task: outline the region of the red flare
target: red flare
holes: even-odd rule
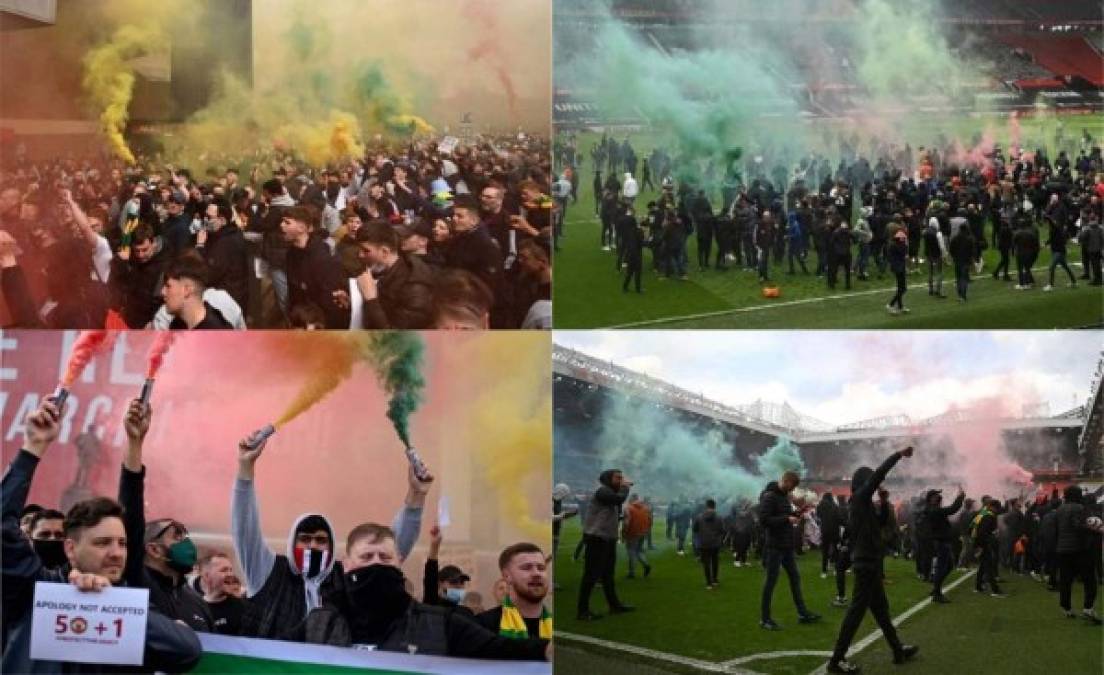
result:
[[[95,355],[103,351],[114,342],[113,334],[106,330],[84,330],[74,343],[66,371],[61,383],[65,388],[72,385]]]
[[[146,378],[150,379],[154,378],[162,365],[165,356],[169,350],[175,338],[173,331],[162,331],[157,333],[147,355],[148,363]]]

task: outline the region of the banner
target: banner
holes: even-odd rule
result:
[[[397,674],[504,675],[549,675],[552,671],[552,664],[545,662],[491,661],[415,655],[252,638],[245,638],[203,633],[197,633],[203,646],[204,655],[193,673],[221,674],[256,673],[350,674],[354,673]]]

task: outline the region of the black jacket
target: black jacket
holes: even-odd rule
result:
[[[949,507],[938,507],[930,505],[925,506],[925,519],[928,529],[928,535],[933,541],[948,542],[954,538],[954,531],[950,522],[949,517],[957,512],[962,506],[965,497],[961,493]]]
[[[249,265],[246,244],[243,234],[236,224],[231,223],[209,234],[206,244],[200,249],[208,266],[207,287],[223,289],[229,294],[244,312],[248,308]]]
[[[321,309],[326,318],[326,329],[349,329],[351,309],[340,307],[333,294],[337,291],[348,293],[348,280],[339,263],[331,254],[329,248],[321,238],[312,235],[303,249],[289,247],[286,256],[287,275],[289,292],[289,308],[299,304],[313,303]]]
[[[724,544],[725,534],[724,522],[714,509],[708,508],[695,518],[693,525],[693,531],[699,535],[699,547],[705,549],[719,548]]]
[[[112,291],[113,303],[119,310],[127,326],[133,329],[141,329],[151,322],[162,303],[161,291],[164,281],[164,272],[170,260],[170,254],[161,244],[154,244],[162,247],[145,262],[138,261],[132,251],[130,259],[126,260],[116,257],[111,261],[110,286]]]
[[[788,496],[781,488],[775,480],[768,484],[759,497],[759,521],[764,531],[765,537],[764,546],[779,550],[791,550],[794,546],[793,526],[788,519],[795,513]]]
[[[0,499],[2,503],[2,526],[3,620],[5,643],[1,671],[9,673],[104,673],[169,671],[183,672],[191,669],[200,659],[202,648],[193,630],[164,616],[152,602],[147,620],[144,663],[141,667],[35,661],[30,658],[30,637],[34,583],[41,582],[66,583],[61,572],[46,570],[19,528],[19,515],[25,503],[39,459],[25,451],[19,451],[0,482]],[[127,570],[134,564],[128,552]],[[140,556],[137,565],[142,565]]]
[[[130,585],[150,589],[150,606],[171,619],[183,621],[196,631],[213,632],[214,621],[209,609],[201,596],[185,582],[184,576],[175,585],[172,579],[143,564],[145,554],[144,533],[146,524],[144,510],[145,506],[144,489],[145,467],[139,472],[132,472],[123,467],[120,475],[119,501],[124,509],[124,522],[128,542],[126,576]]]
[[[819,519],[823,541],[832,541],[837,540],[841,524],[843,520],[840,507],[836,504],[834,499],[830,495],[825,495],[816,508],[816,514]]]
[[[160,232],[170,258],[176,257],[193,246],[193,237],[191,231],[191,217],[186,211],[178,215],[170,217],[162,224]]]
[[[852,559],[856,566],[878,566],[884,554],[885,548],[882,538],[882,527],[890,509],[881,509],[880,513],[876,511],[873,501],[873,496],[889,472],[903,456],[896,452],[891,455],[875,470],[863,467],[856,471],[852,480],[852,495],[849,501],[848,530],[852,546]]]
[[[1076,502],[1066,502],[1056,510],[1057,538],[1056,550],[1059,554],[1066,553],[1073,553],[1088,549],[1088,530],[1085,522],[1087,517],[1083,504]]]
[[[471,617],[450,608],[426,605],[411,600],[406,611],[389,626],[376,648],[383,651],[472,658],[519,660],[543,660],[547,641],[542,640],[506,638],[486,630]],[[311,611],[305,621],[305,642],[348,647],[355,643],[346,614],[351,610],[343,603],[328,604]]]
[[[956,265],[964,265],[972,262],[975,251],[975,241],[967,227],[961,227],[956,235],[951,238],[949,245],[949,254]]]
[[[503,254],[496,243],[482,225],[470,231],[455,235],[449,242],[445,252],[446,266],[467,270],[485,282],[495,295],[499,296],[502,279],[502,268]]]
[[[390,269],[378,279],[378,298],[365,302],[364,329],[430,329],[434,324],[433,293],[433,273],[429,266],[417,257],[403,254]]]

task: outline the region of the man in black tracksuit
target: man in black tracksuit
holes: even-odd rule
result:
[[[901,643],[890,616],[888,603],[883,584],[883,558],[885,550],[881,536],[883,522],[890,509],[882,507],[880,514],[876,511],[873,496],[889,472],[902,457],[911,457],[914,449],[910,446],[891,455],[875,471],[865,466],[857,469],[852,478],[852,495],[850,500],[848,530],[851,543],[851,554],[855,583],[852,602],[842,623],[833,654],[826,670],[835,673],[855,673],[860,671],[858,666],[845,660],[845,656],[853,638],[869,608],[894,654],[894,663],[902,663],[918,653],[918,647]]]
[[[766,539],[763,548],[766,573],[761,602],[761,627],[766,630],[781,630],[780,626],[771,618],[771,600],[781,567],[785,569],[789,580],[791,592],[801,623],[811,623],[819,620],[820,616],[808,610],[802,597],[799,574],[794,555],[794,527],[800,519],[789,499],[789,494],[799,483],[799,476],[790,470],[783,474],[781,481],[769,483],[759,497],[759,520]]]
[[[634,609],[622,603],[616,595],[614,577],[618,524],[621,506],[628,497],[632,482],[624,478],[620,470],[605,470],[599,477],[600,486],[591,496],[585,517],[584,530],[585,555],[584,572],[578,599],[577,618],[584,621],[601,618],[589,610],[589,597],[596,583],[600,580],[611,614],[619,614]]]
[[[973,537],[975,550],[978,560],[978,572],[975,578],[975,591],[979,593],[983,592],[984,586],[988,583],[990,594],[995,597],[1004,597],[1000,590],[997,580],[997,567],[998,563],[997,544],[997,517],[1000,507],[1000,501],[994,498],[986,497],[982,499],[984,506],[975,518],[975,522],[973,526]]]
[[[952,547],[952,539],[955,535],[948,517],[958,512],[964,501],[965,495],[961,488],[954,502],[948,507],[941,507],[942,496],[940,490],[929,490],[926,497],[925,519],[928,525],[933,551],[936,561],[932,576],[933,588],[931,594],[934,603],[948,603],[942,592],[942,584],[950,572],[953,564]]]

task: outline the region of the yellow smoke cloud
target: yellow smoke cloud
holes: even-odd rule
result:
[[[547,545],[552,537],[548,517],[534,510],[534,500],[548,502],[551,483],[552,397],[548,365],[551,359],[548,335],[517,333],[484,333],[462,347],[471,351],[459,362],[469,364],[488,385],[474,400],[471,445],[478,468],[493,491],[501,519],[515,525],[537,544]]]
[[[114,153],[129,164],[135,164],[135,158],[123,135],[129,115],[128,109],[132,96],[135,79],[133,69],[127,62],[148,52],[152,45],[162,42],[166,37],[155,22],[146,22],[140,25],[133,24],[123,25],[115,31],[109,41],[93,49],[85,56],[83,86],[93,106],[100,111],[101,130],[105,135]]]
[[[274,423],[279,428],[307,410],[323,399],[351,375],[353,366],[358,359],[358,336],[325,332],[312,332],[307,334],[283,334],[274,343],[290,362],[310,365],[311,374],[283,413]]]
[[[401,114],[392,117],[389,123],[393,126],[412,128],[414,135],[430,135],[436,132],[435,128],[422,118],[416,115],[410,114]]]
[[[273,144],[277,146],[281,145],[295,151],[314,167],[358,158],[364,156],[364,147],[360,140],[360,126],[357,118],[348,113],[335,110],[330,113],[329,119],[313,123],[304,120],[294,124],[285,125],[275,132]]]

